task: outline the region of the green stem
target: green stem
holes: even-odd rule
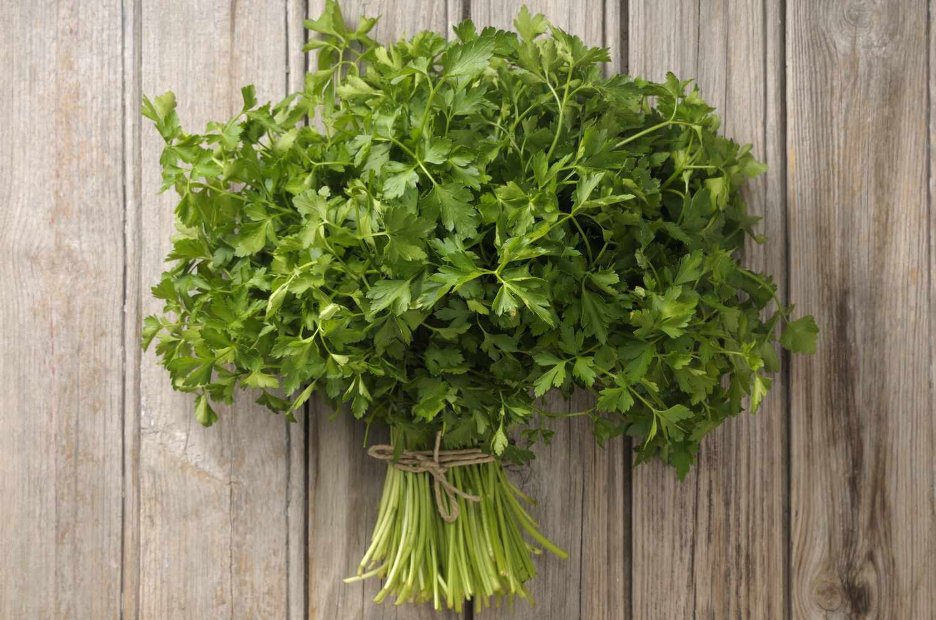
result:
[[[569,87],[574,66],[575,65],[570,65],[567,75],[562,102],[559,105],[559,113],[556,132],[551,145],[546,155],[547,162],[550,159],[558,142],[559,137],[562,131],[562,127],[564,116],[565,106],[567,102],[569,93]],[[558,102],[558,97],[550,85],[550,88]],[[548,78],[546,82],[549,86]]]
[[[644,136],[667,126],[674,125],[686,125],[696,127],[696,124],[683,121],[668,120],[658,124],[632,135],[625,139],[617,143],[614,147],[614,150]]]

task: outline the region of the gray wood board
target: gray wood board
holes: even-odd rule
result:
[[[143,356],[140,377],[140,574],[139,617],[285,617],[290,609],[301,613],[303,589],[290,573],[303,570],[304,562],[297,562],[304,544],[302,514],[294,509],[292,498],[302,498],[302,431],[253,404],[251,394],[242,394],[231,407],[219,407],[219,424],[204,429],[193,419],[193,397],[172,392],[168,377],[151,351]],[[209,120],[229,118],[241,106],[240,87],[253,82],[261,99],[279,100],[286,94],[288,46],[285,2],[189,3],[157,2],[143,4],[140,67],[142,91],[151,97],[174,89],[183,126],[201,131]],[[146,289],[158,281],[173,229],[173,210],[177,197],[169,193],[158,195],[161,138],[147,122],[141,133],[141,254],[142,310],[144,315],[161,309]]]
[[[633,469],[634,617],[779,617],[784,613],[786,592],[786,444],[788,408],[784,388],[788,371],[785,367],[755,418],[746,414],[729,421],[703,440],[697,466],[681,484],[672,469],[653,463]],[[748,267],[769,272],[780,285],[779,296],[785,298],[786,249],[785,160],[783,129],[783,99],[782,16],[777,2],[705,1],[692,4],[670,0],[659,2],[630,2],[629,72],[660,81],[669,69],[682,79],[695,78],[704,99],[716,107],[723,121],[722,133],[742,143],[751,143],[755,154],[770,165],[769,172],[752,182],[744,193],[750,213],[764,217],[758,230],[771,238],[765,246],[748,243],[743,261]]]
[[[0,38],[0,169],[4,182],[0,194],[0,278],[5,296],[0,307],[0,370],[5,382],[0,398],[0,550],[4,563],[0,585],[0,618],[73,617],[116,618],[120,614],[123,378],[125,360],[122,341],[125,254],[123,237],[121,55],[121,10],[119,2],[38,4],[6,2],[0,5],[3,34]]]
[[[789,1],[787,21],[789,193],[791,299],[804,312],[815,313],[821,332],[816,357],[794,363],[791,387],[791,587],[794,618],[931,618],[936,611],[936,476],[934,458],[932,251],[927,224],[932,222],[927,185],[927,157],[931,158],[927,55],[933,52],[926,2],[904,0],[883,4]]]

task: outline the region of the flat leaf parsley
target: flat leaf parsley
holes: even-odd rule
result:
[[[601,72],[609,50],[592,47],[523,8],[515,22],[517,33],[460,23],[451,42],[431,31],[384,47],[367,36],[376,20],[363,17],[356,27],[347,27],[336,2],[329,1],[321,18],[306,21],[318,59],[302,90],[275,104],[259,104],[252,86],[245,87],[238,115],[193,134],[182,130],[172,92],[143,101],[142,111],[167,142],[161,158],[163,187],[179,193],[170,266],[152,292],[166,307],[144,321],[143,346],[153,341],[176,389],[196,393],[195,416],[205,426],[219,420],[211,402],[231,402],[236,386],[257,390],[259,403],[290,418],[316,393],[362,420],[390,425],[397,450],[426,450],[441,431],[444,449],[475,447],[509,461],[532,459],[528,443],[550,439],[542,419],[557,415],[541,409],[536,399],[554,388],[569,397],[576,387],[593,393],[595,405],[587,410],[599,443],[622,433],[634,438],[637,463],[658,457],[686,476],[704,436],[746,406],[756,412],[779,366],[776,342],[794,352],[814,353],[817,328],[811,316],[793,319],[770,276],[744,267],[737,258],[747,236],[761,241],[740,189],[766,168],[746,147],[718,134],[719,119],[691,85],[669,73],[663,83]],[[485,500],[463,508],[464,528],[483,530],[491,558],[471,547],[442,557],[398,527],[375,531],[377,554],[396,545],[412,554],[366,573],[390,577],[384,588],[403,599],[444,598],[457,609],[470,594],[520,593],[533,571],[517,525],[558,554],[526,518],[500,468],[488,463],[452,475],[458,488],[474,488]],[[423,524],[433,504],[425,474],[391,474],[380,515],[404,505]],[[449,525],[437,520],[419,536],[449,536]],[[411,580],[426,569],[441,576],[420,589]],[[523,425],[526,446],[510,442],[510,432]],[[507,528],[498,535],[487,531],[496,522]]]

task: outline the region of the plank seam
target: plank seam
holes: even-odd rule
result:
[[[127,106],[126,82],[127,78],[126,63],[126,3],[121,0],[121,102],[122,106],[121,123],[121,143],[123,152],[121,157],[122,211],[122,252],[123,256],[122,295],[124,310],[121,317],[121,331],[120,340],[122,344],[121,361],[121,375],[123,383],[120,402],[121,416],[121,473],[120,558],[120,585],[119,590],[120,602],[118,610],[119,620],[124,620],[124,608],[125,570],[124,562],[126,527],[126,444],[127,364],[126,329],[128,308],[127,263],[127,228],[128,212],[127,181]]]
[[[620,49],[619,54],[620,69],[622,74],[629,74],[629,59],[628,55],[629,49],[629,4],[628,0],[620,0],[619,11],[619,21],[618,36]]]
[[[311,415],[312,411],[310,398],[304,405],[305,418],[303,428],[304,437],[303,456],[303,515],[304,521],[302,546],[303,550],[303,607],[305,611],[305,619],[309,620],[311,612],[310,537],[310,530],[312,523],[309,512],[310,508],[310,461],[311,439]],[[310,53],[303,50],[303,77],[310,71]],[[306,0],[303,4],[303,19],[309,18],[310,0]],[[303,49],[309,40],[309,31],[303,28]]]
[[[927,181],[926,198],[926,246],[927,266],[933,266],[932,254],[933,232],[932,223],[933,167],[933,145],[932,141],[933,133],[932,115],[933,99],[933,84],[934,80],[932,62],[932,26],[934,2],[929,0],[925,32],[926,48],[927,102],[926,120],[927,134],[927,158],[928,164],[926,174]],[[933,280],[932,269],[927,269],[927,308],[933,310]],[[932,326],[934,322],[930,321],[930,336],[928,340],[928,358],[932,364],[935,359],[934,354]],[[933,375],[931,371],[929,382],[931,401],[934,394]]]
[[[121,30],[121,171],[122,231],[121,238],[123,258],[122,288],[123,310],[121,317],[121,375],[123,386],[120,399],[121,471],[119,605],[118,614],[121,620],[130,615],[139,619],[140,612],[139,577],[141,573],[141,557],[138,538],[133,539],[137,542],[136,567],[127,566],[128,535],[140,532],[140,504],[137,497],[138,489],[128,478],[128,464],[139,458],[139,414],[141,371],[140,352],[136,345],[127,341],[131,317],[138,322],[141,312],[138,286],[130,288],[133,277],[138,284],[141,277],[141,256],[138,250],[141,237],[140,219],[132,215],[134,206],[138,207],[141,147],[140,128],[135,116],[141,77],[141,5],[134,1],[129,7],[126,0],[120,2]],[[134,609],[128,614],[127,605],[128,569],[135,573],[137,590],[133,597]],[[132,50],[131,63],[127,59],[128,35]],[[135,434],[136,440],[130,445],[128,441],[128,432]],[[138,467],[129,467],[131,478],[138,472]],[[130,291],[136,292],[135,298],[131,300]],[[127,414],[132,416],[128,429]],[[135,514],[128,514],[135,507]],[[128,413],[128,403],[132,406]]]
[[[628,596],[623,612],[628,620],[633,619],[634,615],[634,581],[633,570],[634,546],[633,523],[633,498],[632,461],[631,457],[633,446],[630,438],[624,435],[623,440],[622,471],[622,516],[625,521],[622,525],[624,532],[623,549],[628,549],[628,556],[620,559],[623,565],[623,576],[627,583]],[[628,0],[620,0],[619,11],[619,27],[618,31],[620,50],[620,69],[623,74],[630,75],[629,53],[630,47],[630,13]]]
[[[780,452],[784,462],[783,470],[785,478],[783,485],[782,535],[784,543],[783,566],[784,583],[782,588],[783,594],[784,618],[792,618],[792,582],[793,560],[792,517],[791,513],[792,501],[792,450],[793,428],[791,358],[790,352],[781,348],[782,387],[783,391],[785,424],[784,449]],[[790,181],[788,159],[789,153],[788,114],[789,96],[787,78],[787,26],[789,22],[787,0],[780,0],[779,7],[780,24],[777,25],[779,36],[779,47],[778,54],[784,63],[783,70],[779,72],[779,98],[781,108],[779,112],[780,133],[783,144],[783,154],[780,161],[782,183],[779,189],[784,209],[783,215],[784,275],[784,298],[788,306],[791,299],[791,254],[792,246],[790,226],[789,187]]]
[[[292,433],[289,420],[284,419],[286,464],[285,505],[284,513],[285,531],[285,567],[286,571],[285,588],[285,598],[286,620],[291,620],[292,614],[292,594],[291,590],[292,574],[291,560],[292,556],[292,543],[290,515],[292,488],[292,446],[291,437]],[[290,54],[291,50],[290,33],[290,16],[288,0],[283,0],[284,32],[285,43],[284,48],[284,96],[288,96],[290,89]]]

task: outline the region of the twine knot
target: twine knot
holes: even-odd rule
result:
[[[370,457],[380,460],[390,461],[390,465],[402,471],[412,473],[428,473],[433,476],[436,502],[438,510],[444,521],[451,523],[458,519],[459,509],[456,495],[468,501],[479,502],[480,497],[465,492],[451,484],[447,478],[447,472],[450,468],[491,462],[495,461],[495,457],[484,453],[479,449],[465,449],[440,451],[441,433],[436,433],[434,450],[414,451],[404,450],[396,462],[393,462],[394,454],[393,446],[384,444],[372,446],[368,451]],[[443,490],[448,502],[443,501]]]

